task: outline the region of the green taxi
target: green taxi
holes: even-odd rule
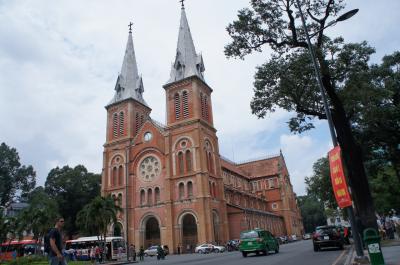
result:
[[[275,253],[279,253],[279,244],[273,235],[268,231],[261,229],[252,229],[254,230],[249,230],[241,232],[239,249],[242,253],[243,257],[247,257],[248,253],[254,253],[257,255],[261,253],[264,255],[268,255],[270,251],[275,251]]]

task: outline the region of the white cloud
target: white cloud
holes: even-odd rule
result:
[[[24,163],[33,165],[39,174],[39,184],[43,184],[49,169],[55,166],[83,164],[92,171],[100,173],[102,168],[102,146],[105,140],[106,112],[104,108],[113,95],[116,78],[121,66],[128,33],[127,24],[133,20],[134,24],[133,36],[139,71],[143,76],[145,89],[144,98],[153,109],[152,118],[165,122],[165,93],[162,86],[169,77],[170,65],[174,58],[177,40],[180,12],[179,3],[174,0],[134,1],[124,0],[111,2],[104,0],[73,1],[69,0],[16,0],[12,1],[0,1],[0,96],[0,141],[17,148]],[[186,2],[186,11],[197,51],[202,52],[206,69],[206,80],[214,91],[212,97],[215,127],[218,131],[221,153],[237,161],[277,152],[282,149],[287,160],[295,190],[301,193],[305,185],[299,180],[309,173],[313,162],[326,152],[329,136],[317,137],[318,141],[308,136],[279,136],[287,132],[285,123],[289,115],[283,111],[277,111],[261,121],[251,114],[249,104],[253,94],[252,87],[255,66],[263,63],[268,54],[268,49],[264,53],[249,55],[244,61],[224,58],[223,48],[230,40],[224,28],[235,19],[239,9],[248,6],[248,0],[224,1],[203,0]],[[397,1],[369,1],[351,1],[351,5],[360,4],[361,10],[355,17],[334,29],[353,41],[369,40],[378,50],[379,54],[390,53],[400,46],[398,34],[394,34],[399,5]],[[375,11],[382,13],[385,9],[384,19],[370,20]],[[372,22],[376,30],[370,35]]]

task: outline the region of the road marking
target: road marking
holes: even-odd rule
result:
[[[343,250],[341,254],[332,264],[332,265],[336,265],[337,263],[342,257],[346,251],[347,250]]]

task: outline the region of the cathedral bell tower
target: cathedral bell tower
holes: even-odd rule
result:
[[[192,242],[189,236],[178,235],[179,241],[184,245],[190,245],[199,242],[219,242],[228,240],[227,225],[227,217],[222,175],[219,157],[218,139],[213,123],[212,105],[211,98],[212,89],[206,82],[204,76],[205,69],[202,54],[197,54],[195,48],[188,23],[184,6],[182,0],[181,16],[177,46],[174,63],[172,63],[170,77],[164,87],[166,94],[167,130],[170,138],[169,142],[171,158],[171,169],[170,173],[171,179],[175,186],[184,188],[185,183],[194,183],[196,190],[190,200],[190,207],[196,211],[197,215],[198,229],[197,238]],[[177,225],[184,228],[184,222]],[[184,204],[180,199],[175,203]]]
[[[141,126],[148,117],[151,111],[147,104],[144,100],[142,95],[144,91],[142,77],[138,75],[138,71],[133,43],[132,36],[131,23],[130,26],[128,40],[120,74],[118,76],[115,87],[115,93],[113,98],[105,108],[107,109],[107,127],[106,144],[114,142],[119,142],[122,140],[133,139]]]
[[[172,65],[171,70],[170,78],[164,86],[166,92],[167,120],[167,125],[172,126],[195,120],[199,120],[208,126],[213,127],[211,96],[212,89],[206,83],[204,77],[204,65],[202,55],[196,53],[184,7],[182,5],[179,33],[175,61]]]

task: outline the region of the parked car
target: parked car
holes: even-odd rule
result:
[[[202,244],[198,246],[195,249],[195,253],[204,254],[210,253],[214,251],[214,246],[211,244]]]
[[[316,230],[313,235],[313,243],[314,251],[318,251],[322,248],[329,247],[336,247],[343,250],[344,246],[343,237],[341,236],[340,231],[337,226],[318,226],[320,227],[316,227]]]
[[[311,239],[311,234],[309,233],[307,233],[303,235],[303,240],[306,240]]]
[[[270,251],[275,251],[275,253],[279,253],[279,244],[275,237],[268,231],[260,229],[250,230],[241,232],[240,239],[240,244],[239,249],[242,253],[242,256],[246,258],[249,253],[254,253],[257,255],[262,252],[264,255],[268,255]]]
[[[145,256],[151,256],[149,257],[156,256],[157,256],[157,253],[158,245],[153,245],[155,246],[152,246],[145,250],[144,253]],[[166,257],[169,253],[169,249],[167,245],[163,245],[165,246],[161,246],[164,252],[164,254]]]
[[[216,253],[221,253],[225,252],[226,248],[224,246],[212,245],[213,247],[213,252]]]
[[[157,250],[158,246],[156,245],[157,246],[152,246],[145,250],[144,252],[144,256],[156,256],[157,254]]]
[[[297,241],[297,235],[294,234],[292,235],[291,236],[292,241]]]

